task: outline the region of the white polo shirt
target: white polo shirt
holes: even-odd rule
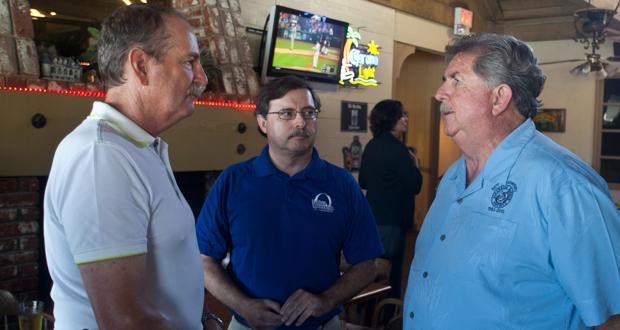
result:
[[[135,255],[145,254],[147,259],[146,286],[149,301],[180,329],[202,329],[200,321],[203,307],[203,281],[201,261],[197,246],[193,214],[176,183],[169,163],[167,145],[162,139],[153,137],[118,111],[104,102],[95,102],[91,114],[61,142],[55,154],[45,194],[44,207],[44,230],[46,257],[53,284],[51,295],[54,301],[55,329],[94,329],[98,327],[78,269],[79,264],[94,262]]]

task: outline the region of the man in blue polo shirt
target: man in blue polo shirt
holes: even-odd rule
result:
[[[449,63],[444,75],[445,81],[436,93],[445,125],[444,133],[453,139],[464,154],[445,174],[418,237],[405,300],[404,327],[408,329],[584,329],[601,325],[606,329],[617,329],[620,310],[620,216],[611,199],[606,183],[583,161],[536,130],[531,119],[541,104],[537,99],[542,89],[545,79],[529,46],[513,37],[482,33],[460,39],[447,48],[446,55]]]
[[[221,174],[210,192],[197,222],[197,235],[205,273],[205,288],[234,311],[234,316],[229,329],[264,328],[327,329],[339,329],[340,306],[360,291],[375,278],[374,259],[382,254],[382,248],[370,208],[357,183],[349,173],[321,159],[314,147],[320,103],[314,92],[303,80],[293,77],[282,77],[266,84],[257,99],[256,115],[259,127],[267,137],[268,144],[259,156],[228,168]],[[339,269],[341,250],[351,267],[341,276]],[[230,263],[227,270],[222,267],[221,261],[230,251]]]

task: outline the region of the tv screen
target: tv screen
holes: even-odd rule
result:
[[[281,6],[274,6],[270,15],[265,49],[267,53],[262,69],[264,78],[268,77],[288,75],[295,75],[312,80],[335,83],[339,80],[341,58],[346,36],[347,23],[322,16]]]

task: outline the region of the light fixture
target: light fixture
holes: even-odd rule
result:
[[[55,16],[58,14],[54,11],[51,11],[50,14],[51,16]]]
[[[30,16],[33,17],[38,17],[42,18],[46,17],[45,15],[38,10],[33,8],[30,8]]]
[[[593,7],[577,10],[574,14],[574,23],[576,34],[575,40],[584,45],[584,49],[591,51],[586,54],[586,61],[572,69],[570,73],[574,75],[586,75],[591,72],[595,72],[598,79],[605,79],[608,75],[608,64],[601,61],[601,55],[596,52],[600,49],[600,44],[604,44],[608,25],[617,13],[618,6],[620,6],[620,0],[614,9],[595,8]]]
[[[122,0],[124,4],[128,6],[132,4],[130,0]]]

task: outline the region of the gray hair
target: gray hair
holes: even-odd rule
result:
[[[475,73],[487,82],[487,86],[492,88],[502,84],[507,84],[512,90],[512,98],[520,114],[527,118],[532,117],[536,114],[542,103],[538,98],[542,90],[546,78],[539,67],[537,59],[528,45],[512,36],[487,33],[478,33],[459,38],[446,48],[446,59],[449,63],[456,55],[464,53],[477,55],[473,69]]]
[[[120,7],[104,20],[98,44],[98,67],[101,79],[107,88],[118,86],[125,82],[124,73],[124,67],[129,51],[135,47],[141,48],[148,55],[154,57],[158,62],[173,44],[164,19],[168,17],[177,17],[187,21],[184,16],[172,8],[155,5],[133,4],[133,5]]]

